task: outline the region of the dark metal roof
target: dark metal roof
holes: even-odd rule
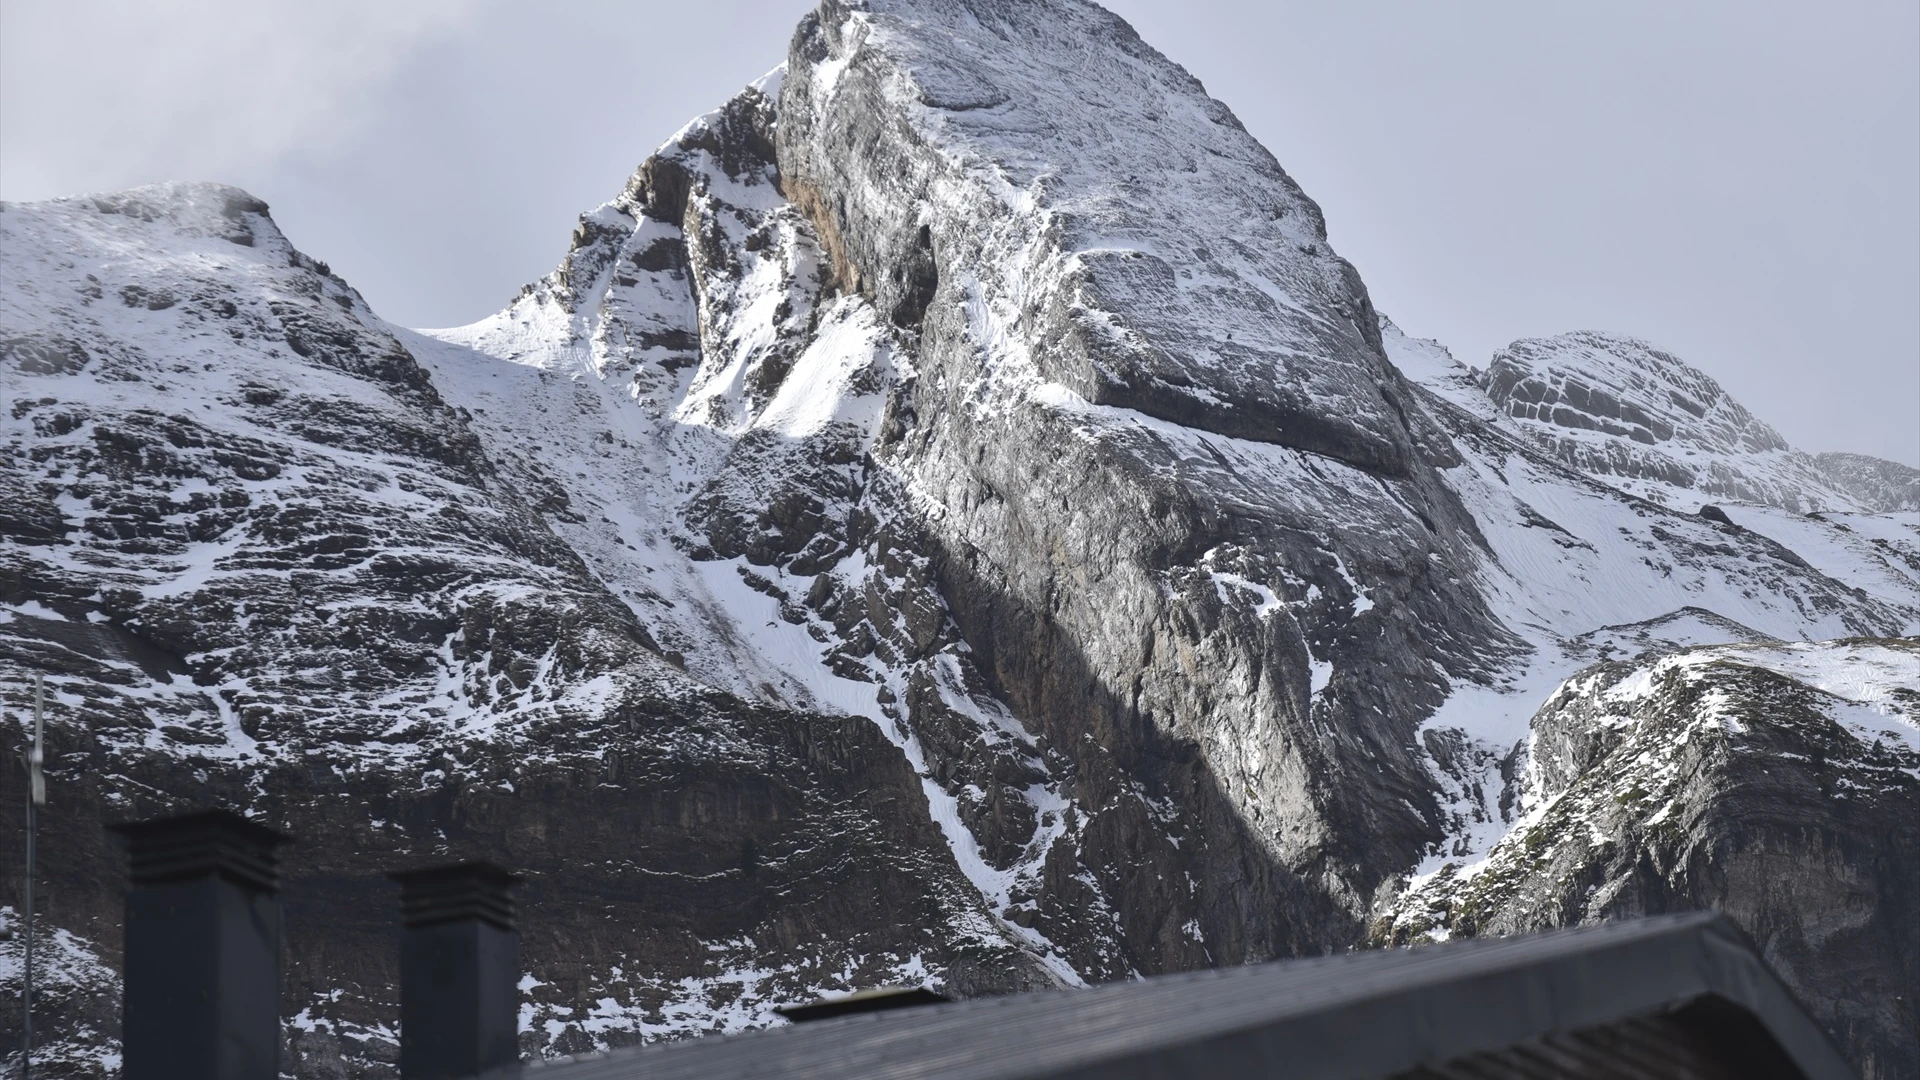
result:
[[[1781,1075],[1837,1080],[1855,1074],[1733,924],[1722,916],[1695,914],[1651,918],[1513,938],[1476,940],[1412,950],[1386,950],[1170,975],[1088,989],[987,998],[667,1044],[552,1066],[532,1073],[544,1080],[718,1080],[735,1077],[793,1080],[987,1080],[1286,1077],[1301,1080],[1387,1076],[1549,1036],[1676,1010],[1704,999],[1751,1017],[1772,1041]]]

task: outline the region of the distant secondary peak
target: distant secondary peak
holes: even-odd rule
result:
[[[1920,473],[1898,463],[1854,455],[1811,455],[1792,449],[1785,438],[1738,403],[1715,380],[1669,353],[1634,337],[1590,331],[1517,341],[1497,352],[1477,382],[1491,403],[1534,442],[1568,464],[1634,494],[1683,509],[1695,509],[1711,498],[1773,505],[1796,512],[1839,510],[1882,512],[1920,507]],[[1433,375],[1414,375],[1433,386]]]
[[[1495,354],[1485,376],[1487,395],[1510,416],[1566,429],[1628,439],[1649,446],[1678,441],[1721,453],[1760,453],[1789,450],[1788,441],[1731,398],[1711,377],[1644,341],[1627,336],[1588,331],[1537,339],[1521,339]]]

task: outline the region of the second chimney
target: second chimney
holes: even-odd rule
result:
[[[518,939],[509,890],[520,878],[488,862],[474,862],[389,874],[402,888],[403,941],[401,959],[401,1074],[404,1080],[454,1080],[511,1068],[518,1063]]]

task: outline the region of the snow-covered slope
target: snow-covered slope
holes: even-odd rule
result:
[[[1454,801],[1450,838],[1430,848],[1416,873],[1429,873],[1445,862],[1479,857],[1512,826],[1512,796],[1502,772],[1508,752],[1525,738],[1535,707],[1555,686],[1589,664],[1665,650],[1730,641],[1799,640],[1920,633],[1920,592],[1907,554],[1920,539],[1920,520],[1914,514],[1806,516],[1767,506],[1727,506],[1705,514],[1678,514],[1622,491],[1616,474],[1589,476],[1545,455],[1540,441],[1485,394],[1485,375],[1457,363],[1437,344],[1408,338],[1383,319],[1387,355],[1423,389],[1452,431],[1463,462],[1446,474],[1482,528],[1488,557],[1482,573],[1503,623],[1522,634],[1534,649],[1512,675],[1493,687],[1460,686],[1424,729]],[[1841,518],[1861,522],[1867,537],[1847,527]]]
[[[672,137],[609,202],[584,214],[558,269],[473,326],[414,332],[382,324],[348,288],[285,244],[258,204],[234,190],[185,186],[2,210],[7,399],[1,648],[56,679],[60,783],[81,784],[103,816],[217,797],[328,838],[295,879],[363,906],[368,854],[476,850],[529,869],[528,1051],[549,1053],[768,1021],[770,1005],[824,989],[913,977],[967,994],[1331,950],[1366,941],[1584,917],[1532,877],[1467,911],[1442,880],[1494,880],[1548,796],[1527,752],[1616,671],[1717,672],[1732,658],[1813,656],[1839,680],[1915,690],[1896,638],[1920,632],[1920,512],[1870,513],[1905,483],[1896,470],[1797,455],[1696,372],[1625,339],[1581,335],[1503,352],[1498,382],[1376,316],[1357,273],[1328,248],[1317,209],[1219,103],[1111,15],[1079,0],[828,2],[802,22],[786,65]],[[294,1051],[303,1074],[379,1058],[386,998],[363,925],[336,956],[299,959]],[[1860,1055],[1883,1052],[1887,1018],[1840,1002],[1830,978],[1869,939],[1920,956],[1884,927],[1908,916],[1890,885],[1853,926],[1777,959]],[[1781,785],[1767,797],[1816,831],[1776,841],[1803,873],[1833,822],[1825,788]],[[1639,751],[1670,757],[1702,744],[1685,709],[1636,729]],[[1700,844],[1725,850],[1738,786],[1706,786]],[[1737,906],[1754,879],[1699,879],[1683,902]],[[111,968],[111,913],[101,906],[68,924]],[[1899,814],[1906,766],[1873,772],[1872,814]],[[113,860],[98,848],[70,879],[108,895]],[[1889,856],[1866,831],[1835,856],[1842,871]],[[1638,829],[1659,807],[1619,803],[1591,827]],[[1632,868],[1600,859],[1591,884],[1624,896]],[[1734,716],[1764,746],[1786,739],[1750,710]]]
[[[233,188],[185,185],[9,208],[2,217],[9,272],[0,292],[9,369],[7,504],[20,541],[0,552],[8,572],[9,629],[29,628],[88,658],[98,687],[75,685],[65,703],[88,711],[92,737],[108,750],[167,749],[191,758],[257,764],[267,753],[259,739],[297,731],[340,768],[366,758],[384,768],[420,753],[437,735],[604,708],[628,653],[645,663],[645,633],[582,582],[577,559],[523,511],[515,492],[498,484],[471,433],[397,341],[381,330],[355,292],[291,247],[265,217],[265,206]],[[627,639],[596,648],[596,677],[541,692],[491,688],[484,642],[436,609],[436,593],[467,611],[524,608],[536,596],[572,606],[598,633]],[[419,643],[368,655],[361,644],[401,625]],[[283,640],[302,641],[290,664]]]

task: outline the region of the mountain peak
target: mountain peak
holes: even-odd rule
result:
[[[778,155],[784,192],[812,218],[832,254],[837,279],[854,284],[897,323],[942,339],[1012,340],[1007,331],[1032,326],[1048,337],[1048,348],[990,357],[995,376],[979,384],[983,400],[1063,389],[1083,400],[1238,438],[1287,445],[1389,474],[1409,468],[1411,440],[1393,403],[1370,300],[1356,272],[1327,246],[1321,212],[1242,125],[1186,71],[1145,44],[1126,22],[1093,4],[1066,0],[1014,4],[876,0],[859,8],[830,2],[801,24],[781,92]],[[829,199],[820,193],[851,191],[872,197]]]
[[[1892,463],[1798,453],[1705,376],[1643,341],[1594,333],[1515,342],[1484,372],[1378,318],[1354,269],[1328,248],[1318,209],[1201,85],[1111,14],[1080,0],[830,0],[801,23],[785,67],[679,131],[576,227],[558,269],[493,317],[418,333],[386,324],[237,189],[184,184],[6,208],[0,215],[0,655],[0,704],[18,718],[42,674],[62,821],[124,820],[187,805],[234,804],[304,839],[289,872],[286,971],[288,1065],[301,1078],[375,1072],[392,1057],[391,941],[351,901],[354,878],[409,859],[486,857],[526,874],[522,1049],[543,1056],[776,1022],[779,1003],[910,981],[959,998],[1442,936],[1707,904],[1745,912],[1789,943],[1787,976],[1875,1074],[1914,1072],[1902,1017],[1858,991],[1912,971],[1919,763],[1908,749],[1915,651],[1894,640],[1801,649],[1786,642],[1911,635],[1920,625],[1920,514],[1803,516],[1730,499],[1853,506],[1915,485]],[[117,859],[78,848],[49,881],[68,899],[48,920],[93,958],[44,1002],[72,1055],[112,1053]]]

